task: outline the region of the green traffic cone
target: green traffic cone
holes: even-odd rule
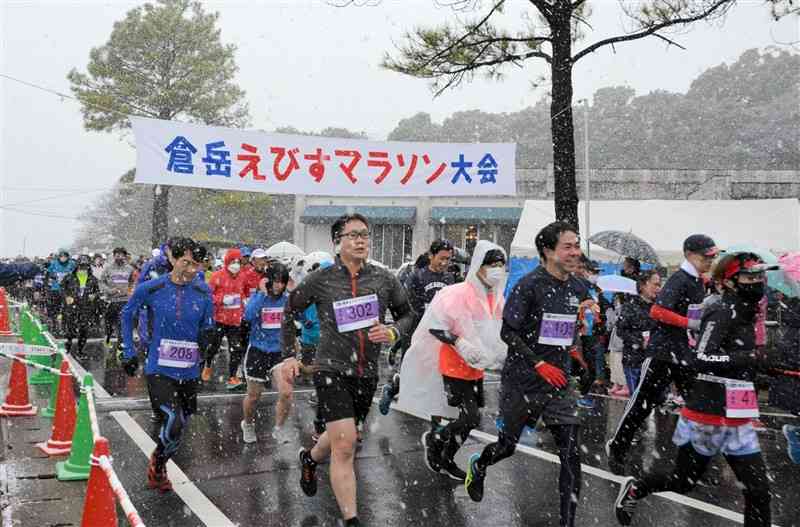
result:
[[[39,414],[44,417],[48,418],[52,418],[55,414],[57,401],[57,396],[60,382],[62,377],[59,375],[54,375],[53,377],[54,379],[51,385],[50,390],[50,399],[47,407],[40,410]]]
[[[50,371],[44,370],[37,370],[37,372],[30,377],[28,381],[29,385],[36,385],[53,384],[55,376]],[[37,322],[34,326],[33,345],[48,346],[50,345],[44,334],[47,330],[47,327]],[[53,356],[37,355],[30,357],[29,361],[46,366],[53,367]]]
[[[27,308],[22,311],[20,318],[20,333],[23,340],[25,344],[32,344],[32,316]]]
[[[78,406],[77,416],[69,458],[65,461],[56,463],[57,480],[67,481],[88,480],[90,471],[90,459],[93,448],[94,440],[92,432],[87,399],[85,391],[93,389],[93,379],[91,374],[87,374],[84,378]]]

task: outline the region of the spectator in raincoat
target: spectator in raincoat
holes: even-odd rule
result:
[[[444,473],[454,479],[463,480],[466,475],[454,462],[453,457],[473,429],[479,425],[480,409],[484,405],[483,386],[484,369],[501,367],[505,360],[507,347],[500,337],[507,274],[505,270],[506,256],[502,248],[488,241],[479,240],[474,250],[468,275],[463,283],[451,285],[441,289],[433,299],[413,335],[410,347],[402,364],[401,379],[404,387],[400,394],[398,409],[432,421],[432,430],[423,434],[423,442],[426,446],[426,462],[431,470]]]

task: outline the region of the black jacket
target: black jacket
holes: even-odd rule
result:
[[[776,358],[789,369],[800,370],[800,299],[791,299],[783,302],[786,308],[782,311],[782,335],[776,347]],[[769,394],[769,404],[794,414],[800,416],[800,378],[784,376],[776,376],[772,381]]]
[[[62,280],[61,285],[64,298],[70,297],[75,301],[71,304],[64,304],[64,310],[65,316],[69,317],[77,315],[88,320],[92,317],[100,294],[99,283],[90,270],[87,273],[87,280],[84,288],[81,288],[76,269]]]
[[[618,336],[623,340],[623,366],[639,369],[647,356],[646,345],[648,340],[658,323],[650,317],[650,310],[653,304],[638,296],[634,296],[622,305],[616,325]]]
[[[401,337],[410,333],[414,323],[414,314],[409,304],[405,290],[395,276],[389,271],[368,263],[353,277],[337,256],[335,265],[314,272],[305,278],[290,294],[285,308],[282,326],[282,336],[285,356],[294,354],[295,330],[294,320],[298,317],[311,305],[316,305],[320,326],[320,341],[316,354],[315,365],[319,370],[332,371],[355,377],[378,377],[377,365],[381,344],[370,342],[367,337],[368,329],[362,329],[340,332],[333,306],[334,302],[375,294],[378,299],[378,311],[376,315],[383,324],[387,308],[391,313]]]
[[[766,370],[768,365],[766,361],[756,355],[754,320],[757,312],[757,304],[747,303],[743,301],[730,291],[726,291],[720,301],[709,307],[703,315],[696,350],[692,353],[686,355],[688,364],[701,379],[705,376],[721,377],[728,379],[753,382],[759,370]],[[713,382],[695,380],[688,392],[686,400],[686,407],[691,410],[718,415],[720,403],[724,409],[724,385]]]
[[[412,308],[416,314],[418,320],[421,318],[427,306],[431,302],[438,291],[447,286],[455,283],[454,276],[448,272],[436,273],[427,267],[414,270],[408,281],[407,287],[409,299]]]

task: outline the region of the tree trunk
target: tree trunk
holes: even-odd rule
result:
[[[151,243],[153,248],[159,247],[161,244],[166,242],[168,237],[168,227],[169,187],[164,185],[156,185],[154,188],[153,203],[152,229]]]
[[[169,186],[163,185],[156,185],[154,188],[151,243],[153,248],[159,247],[163,243],[167,242],[169,223],[168,219],[169,203]],[[162,110],[159,114],[159,118],[167,120],[171,118],[169,110]]]
[[[551,69],[552,88],[551,117],[551,129],[553,142],[555,215],[557,220],[568,222],[579,230],[578,213],[578,200],[575,176],[575,149],[572,104],[572,73],[570,9],[567,1],[562,7],[553,10],[553,18],[551,22],[553,51]]]

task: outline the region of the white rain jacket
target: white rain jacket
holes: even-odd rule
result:
[[[472,367],[478,369],[500,369],[507,355],[507,347],[500,337],[506,279],[492,289],[494,299],[493,306],[489,306],[487,290],[476,275],[488,250],[502,248],[486,240],[479,240],[476,245],[466,279],[463,283],[446,286],[438,292],[426,310],[412,338],[411,345],[404,357],[401,369],[401,387],[399,400],[396,409],[428,420],[432,415],[456,418],[459,409],[448,406],[439,365],[441,342],[430,333],[430,329],[446,330],[459,337],[455,346],[457,352]]]

